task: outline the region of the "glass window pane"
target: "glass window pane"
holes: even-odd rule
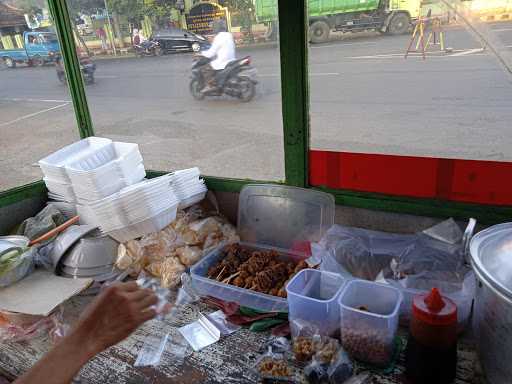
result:
[[[59,52],[59,45],[49,15],[46,1],[33,2],[18,0],[0,2],[0,145],[2,153],[0,157],[0,191],[41,179],[41,173],[38,167],[33,165],[41,158],[61,147],[77,140],[79,136],[73,107],[68,89],[58,78],[58,69],[54,62]]]
[[[421,0],[401,1],[345,1],[333,2],[310,0],[310,39],[311,129],[311,148],[321,150],[465,159],[512,161],[512,137],[510,133],[512,114],[511,54],[512,50],[512,2],[507,0],[441,1],[430,0],[420,7]],[[422,45],[427,46],[423,56]],[[321,6],[331,4],[329,9]]]
[[[95,82],[86,89],[96,135],[123,141],[135,142],[140,145],[146,168],[160,170],[168,170],[197,166],[207,175],[227,177],[277,180],[284,178],[279,49],[275,40],[277,11],[273,3],[272,21],[262,20],[252,1],[223,1],[208,3],[188,1],[165,1],[143,2],[121,1],[80,2],[68,0],[70,18],[76,25],[85,43],[93,54],[96,67]],[[212,57],[211,66],[205,56]],[[250,59],[241,61],[247,55]]]

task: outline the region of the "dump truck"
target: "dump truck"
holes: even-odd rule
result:
[[[408,32],[412,22],[420,16],[422,0],[308,0],[309,22],[309,38],[312,43],[319,43],[327,41],[332,31],[353,32],[369,30],[377,30],[391,34],[403,34]],[[254,0],[257,21],[266,24],[269,28],[268,37],[277,36],[277,0]]]

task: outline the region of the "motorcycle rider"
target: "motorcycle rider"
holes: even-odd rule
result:
[[[227,27],[225,21],[221,19],[213,21],[213,30],[216,35],[210,48],[206,51],[201,52],[201,55],[208,58],[213,59],[209,64],[204,67],[203,72],[204,76],[207,81],[205,87],[200,91],[204,93],[210,92],[216,88],[216,76],[218,72],[224,70],[229,63],[236,60],[235,45],[234,39],[232,33],[227,31]]]

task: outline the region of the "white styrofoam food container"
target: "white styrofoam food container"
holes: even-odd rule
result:
[[[124,243],[130,240],[138,238],[147,234],[160,231],[176,219],[177,210],[178,204],[177,204],[147,219],[130,225],[129,226],[113,230],[105,233],[120,243]]]
[[[384,367],[391,361],[394,351],[394,340],[398,326],[400,308],[403,298],[402,293],[397,289],[388,285],[356,279],[349,281],[339,297],[340,313],[341,342],[344,348],[353,358]]]
[[[130,143],[112,142],[113,152],[109,152],[107,156],[96,156],[96,154],[84,157],[77,161],[66,166],[66,171],[73,183],[79,184],[90,184],[95,185],[115,177],[118,178],[130,179],[134,169],[141,164],[143,160],[137,144]]]
[[[333,273],[311,269],[304,269],[297,274],[286,286],[289,310],[289,317],[290,321],[297,319],[305,321],[316,326],[322,335],[331,336],[339,329],[340,310],[338,300],[343,288],[345,284],[345,279],[340,275]]]
[[[94,137],[90,137],[64,147],[39,161],[38,163],[43,173],[49,178],[55,181],[63,183],[69,183],[70,180],[65,169],[65,166],[90,155],[105,156],[111,155],[114,151],[112,144],[112,140],[104,138]]]

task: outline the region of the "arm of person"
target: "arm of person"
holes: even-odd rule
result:
[[[211,46],[208,50],[204,51],[201,52],[201,55],[211,59],[212,58],[213,58],[218,55],[217,54],[221,46],[220,37],[218,34],[214,39]]]
[[[142,324],[156,316],[155,310],[151,308],[158,300],[154,293],[150,290],[139,288],[135,281],[127,283],[118,283],[109,287],[98,296],[86,309],[71,332],[64,338],[26,373],[15,381],[14,384],[69,384],[81,367],[97,354],[109,347],[125,339]]]

